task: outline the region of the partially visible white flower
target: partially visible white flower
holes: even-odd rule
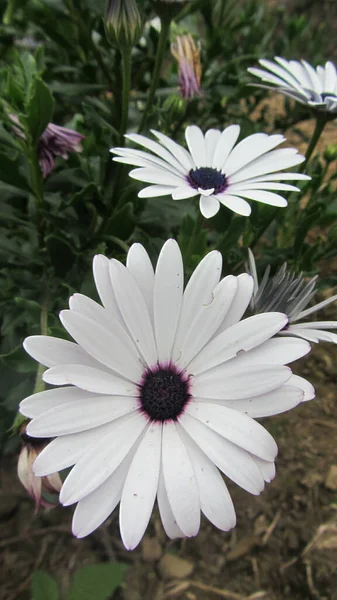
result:
[[[193,125],[186,128],[185,137],[190,152],[162,133],[152,130],[159,143],[139,134],[126,134],[128,139],[146,148],[149,152],[127,148],[112,148],[110,152],[119,155],[113,159],[118,162],[134,165],[139,168],[132,170],[129,174],[132,178],[152,184],[140,191],[138,196],[144,198],[171,195],[175,201],[197,196],[200,198],[200,210],[205,218],[213,217],[219,210],[221,204],[241,215],[250,216],[251,208],[246,199],[284,208],[287,204],[286,199],[274,191],[300,191],[296,186],[278,182],[293,180],[306,180],[311,178],[306,175],[297,173],[280,173],[285,169],[296,166],[306,159],[293,148],[284,148],[275,150],[285,139],[282,135],[252,134],[235,145],[240,133],[240,125],[231,125],[222,132],[212,128],[204,135],[198,126]]]
[[[211,252],[201,261],[184,289],[182,256],[177,243],[170,239],[163,246],[154,272],[149,256],[140,244],[134,244],[128,254],[126,267],[118,261],[96,256],[93,264],[95,281],[103,306],[80,294],[70,297],[70,309],[60,312],[61,322],[76,343],[47,336],[31,336],[24,341],[25,351],[49,368],[43,374],[44,382],[59,387],[30,396],[21,402],[20,411],[32,420],[27,427],[29,436],[55,438],[36,459],[33,470],[38,477],[73,466],[62,487],[59,501],[65,506],[77,503],[73,519],[73,533],[82,538],[100,526],[120,503],[119,513],[121,536],[126,547],[131,550],[139,543],[147,527],[156,498],[165,531],[170,538],[195,536],[199,532],[201,511],[217,528],[227,531],[235,526],[236,518],[233,503],[220,471],[248,492],[258,495],[275,475],[276,444],[271,435],[253,419],[283,412],[314,396],[313,387],[284,365],[306,354],[311,346],[304,340],[273,338],[287,323],[287,317],[279,312],[259,315],[240,321],[251,299],[253,280],[248,274],[221,279],[222,257],[217,251]]]
[[[262,80],[266,84],[253,84],[268,89],[273,89],[319,111],[330,113],[333,115],[337,113],[337,73],[335,65],[330,61],[326,62],[325,66],[317,66],[316,69],[304,60],[300,62],[294,60],[288,61],[280,57],[275,57],[273,61],[260,58],[259,63],[265,69],[253,68],[249,68],[248,71]]]
[[[337,329],[337,321],[307,321],[298,323],[298,321],[306,318],[310,315],[337,300],[337,294],[315,305],[305,309],[316,294],[316,283],[318,276],[314,277],[307,282],[302,274],[297,275],[287,269],[286,262],[274,276],[270,277],[270,266],[267,267],[259,285],[254,255],[249,249],[249,271],[254,280],[254,290],[250,305],[253,314],[264,313],[270,311],[280,311],[288,315],[289,323],[277,335],[294,336],[313,342],[326,341],[337,343],[337,334],[325,330],[332,329]]]

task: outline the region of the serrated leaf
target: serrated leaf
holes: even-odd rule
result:
[[[32,600],[59,600],[59,593],[57,584],[53,577],[51,577],[46,571],[38,570],[33,573],[32,578],[32,584],[31,588],[32,596]]]
[[[26,125],[35,144],[52,119],[54,101],[51,93],[47,85],[40,78],[36,77],[32,83],[27,106]]]
[[[120,585],[122,583],[127,567],[121,563],[103,563],[99,564],[88,565],[81,568],[74,575],[70,588],[66,596],[66,600],[107,600]]]

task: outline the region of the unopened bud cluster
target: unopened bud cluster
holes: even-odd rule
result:
[[[136,0],[107,0],[106,5],[104,24],[107,38],[111,45],[117,47],[120,51],[129,50],[138,43],[142,33],[142,20],[137,5]]]

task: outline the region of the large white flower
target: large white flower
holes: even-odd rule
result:
[[[263,69],[255,68],[249,68],[248,71],[262,80],[266,84],[255,84],[261,87],[275,90],[317,110],[333,114],[337,113],[337,73],[335,65],[331,61],[326,62],[325,66],[317,66],[316,69],[304,60],[300,62],[294,60],[288,61],[280,57],[275,57],[273,61],[264,59],[258,60]]]
[[[279,335],[288,336],[295,336],[312,342],[327,341],[337,343],[337,334],[325,330],[332,329],[337,329],[337,321],[312,321],[298,322],[337,300],[337,294],[315,305],[305,308],[317,293],[316,286],[318,275],[307,281],[301,272],[299,275],[287,270],[287,266],[285,262],[275,275],[270,278],[270,265],[266,269],[260,284],[259,284],[255,261],[253,253],[249,249],[249,271],[254,280],[254,288],[250,306],[252,313],[265,313],[269,311],[281,311],[287,315],[289,320],[284,329],[279,331]]]
[[[226,531],[235,525],[235,510],[220,471],[250,493],[258,495],[275,474],[274,464],[277,448],[272,436],[253,418],[281,413],[314,396],[312,386],[283,365],[306,354],[310,348],[308,342],[296,339],[270,339],[287,323],[287,317],[279,313],[261,314],[239,322],[251,299],[253,281],[250,275],[228,276],[220,281],[222,258],[217,251],[210,252],[197,267],[184,290],[182,257],[177,243],[170,239],[163,247],[154,273],[149,257],[141,244],[134,244],[128,253],[127,266],[99,255],[94,258],[94,278],[103,306],[80,294],[70,297],[70,309],[60,312],[61,321],[76,343],[45,336],[33,336],[25,339],[24,346],[29,354],[48,367],[43,376],[45,382],[59,387],[30,396],[21,402],[20,411],[32,420],[26,429],[31,437],[54,438],[34,462],[34,474],[41,476],[73,466],[62,487],[59,500],[65,505],[77,504],[73,520],[73,533],[80,538],[98,528],[120,502],[120,531],[125,546],[131,550],[139,543],[147,527],[156,498],[164,528],[169,538],[195,536],[199,529],[201,511],[217,527]]]
[[[273,149],[286,140],[282,135],[268,135],[262,132],[250,135],[235,146],[240,133],[240,125],[231,125],[222,132],[212,128],[203,134],[199,127],[193,125],[186,128],[185,135],[189,152],[162,133],[152,130],[159,143],[141,135],[131,134],[125,135],[128,139],[146,148],[149,152],[126,148],[114,148],[110,151],[118,155],[114,160],[123,163],[134,165],[138,167],[129,173],[132,178],[152,184],[140,191],[139,196],[144,198],[171,195],[174,200],[180,200],[196,196],[200,196],[200,210],[205,218],[213,217],[219,210],[221,204],[240,215],[249,216],[252,209],[245,199],[252,200],[284,208],[287,204],[286,199],[273,191],[300,191],[297,187],[279,181],[311,179],[308,176],[296,173],[280,173],[279,171],[302,163],[305,158],[292,148]]]

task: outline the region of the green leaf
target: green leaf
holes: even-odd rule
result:
[[[28,101],[27,108],[26,124],[34,143],[36,142],[52,119],[54,101],[51,93],[47,85],[39,78],[37,77],[33,80]]]
[[[46,239],[46,243],[51,262],[54,268],[56,276],[62,277],[70,270],[76,260],[76,256],[70,243],[66,240],[57,235],[51,234]]]
[[[81,568],[75,573],[69,590],[65,600],[107,600],[120,585],[122,583],[127,567],[121,563],[103,563],[99,564],[88,565]]]
[[[30,188],[28,180],[25,175],[25,170],[27,166],[24,161],[25,160],[23,157],[19,157],[11,159],[7,154],[0,152],[0,181],[2,181],[17,188],[27,191],[30,191]]]
[[[10,352],[6,354],[0,354],[0,364],[3,364],[7,368],[11,368],[20,373],[34,373],[37,368],[37,363],[26,353],[21,345],[19,345]]]
[[[59,600],[59,593],[57,584],[53,577],[51,577],[46,571],[38,570],[33,573],[32,578],[32,585],[31,589],[32,595],[32,600]]]
[[[108,235],[116,236],[121,239],[124,240],[128,239],[132,233],[135,225],[134,208],[132,203],[128,202],[119,210],[115,212],[109,220],[106,228],[104,232]]]

